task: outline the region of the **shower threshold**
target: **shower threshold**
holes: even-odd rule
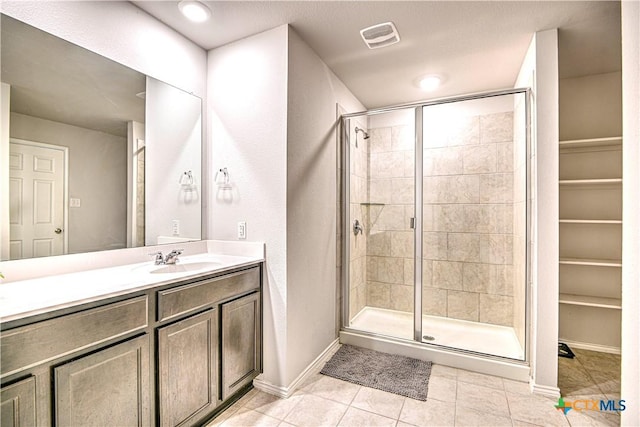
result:
[[[428,315],[423,315],[422,322],[422,334],[435,339],[432,340],[424,339],[423,342],[431,344],[519,360],[524,360],[524,352],[516,335],[514,328],[509,327]],[[413,340],[413,313],[372,307],[364,307],[353,319],[350,325],[351,329],[409,340]]]

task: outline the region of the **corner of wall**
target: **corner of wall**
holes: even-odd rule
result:
[[[10,86],[5,83],[0,83],[0,182],[0,261],[9,260],[9,198],[9,139],[10,117]]]
[[[552,29],[536,33],[535,42],[535,53],[533,125],[535,138],[532,148],[532,195],[533,199],[532,220],[532,268],[531,339],[532,343],[530,358],[533,370],[533,382],[538,390],[548,390],[557,389],[558,364],[557,360],[559,280],[559,202],[558,175],[559,156],[558,147],[559,131],[558,29]]]
[[[263,314],[264,381],[278,388],[286,384],[287,358],[288,287],[287,268],[287,213],[286,206],[287,176],[287,48],[288,26],[284,25],[209,51],[207,61],[207,123],[209,152],[205,161],[208,165],[210,186],[208,196],[208,238],[222,240],[236,240],[237,221],[247,221],[247,240],[264,242],[266,246],[266,265],[264,277]],[[216,171],[225,167],[229,171],[231,190],[217,186],[214,181]]]
[[[637,261],[640,257],[640,242],[637,237],[640,233],[640,172],[637,166],[640,161],[640,32],[638,25],[640,18],[640,1],[622,1],[622,31],[623,131],[623,259],[622,282],[622,368],[621,398],[627,400],[628,410],[621,412],[621,424],[631,426],[640,424],[640,354],[639,350],[640,342],[640,268]]]

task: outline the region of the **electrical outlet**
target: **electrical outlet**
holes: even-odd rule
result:
[[[175,219],[177,220],[172,220],[172,232],[173,236],[179,236],[180,234],[180,220],[179,220]]]
[[[238,239],[246,239],[247,235],[246,221],[241,221],[239,222],[238,223]]]

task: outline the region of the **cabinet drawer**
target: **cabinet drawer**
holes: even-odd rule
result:
[[[158,292],[158,321],[163,321],[178,316],[196,309],[205,307],[219,301],[254,289],[258,289],[260,284],[260,269],[256,267],[251,269],[209,280]]]
[[[104,342],[146,327],[148,322],[148,310],[147,295],[131,299],[37,323],[3,332],[0,342],[0,348],[2,371],[2,377],[85,348]]]

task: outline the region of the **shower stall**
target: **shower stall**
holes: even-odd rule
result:
[[[472,367],[464,358],[526,367],[528,331],[529,217],[529,92],[524,88],[385,108],[342,116],[342,216],[341,221],[342,263],[342,337],[360,344],[367,339],[369,348],[381,348],[376,342],[401,344],[399,352],[413,354],[417,351],[429,358],[458,357],[460,367]],[[522,370],[511,376],[523,378]]]

